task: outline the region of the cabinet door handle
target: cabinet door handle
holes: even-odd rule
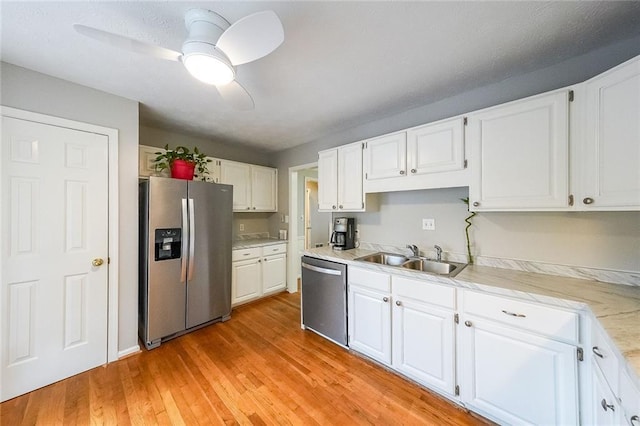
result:
[[[389,300],[389,298],[387,297],[383,297],[383,301],[386,302],[390,301]]]
[[[406,174],[405,173],[405,171],[404,170],[400,170],[399,174],[402,175]]]
[[[339,205],[339,209],[343,209],[343,205]]]
[[[336,205],[332,205],[332,209],[335,210],[336,209]]]
[[[630,423],[634,426],[635,426],[636,422],[640,425],[640,417],[637,415],[633,415],[630,419]]]
[[[612,411],[615,411],[615,408],[613,404],[607,404],[607,403],[606,399],[602,399],[601,404],[602,407],[604,411],[608,411],[606,410],[609,409]]]
[[[592,348],[592,352],[597,356],[601,358],[604,358],[604,355],[602,354],[597,346],[595,346]]]
[[[394,303],[398,306],[401,306],[402,305],[401,301],[397,300],[399,301],[397,301]]]
[[[524,318],[527,316],[523,314],[520,314],[504,310],[502,310],[503,313],[507,315],[515,317]]]
[[[470,327],[472,326],[472,322],[468,320],[467,320],[464,322],[465,326]]]
[[[480,206],[480,203],[476,201],[477,202],[473,202],[473,206],[476,207]]]
[[[411,169],[411,173],[415,174],[417,171],[416,169]]]
[[[583,199],[583,203],[587,205],[593,204],[594,203],[594,199],[590,197],[587,197]]]

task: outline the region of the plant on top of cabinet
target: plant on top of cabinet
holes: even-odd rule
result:
[[[171,170],[171,177],[180,179],[193,180],[195,171],[201,177],[203,181],[208,181],[206,176],[208,173],[207,164],[212,161],[196,147],[191,152],[188,147],[179,146],[172,150],[166,144],[163,151],[156,152],[157,156],[154,161],[156,171],[159,172],[168,168]]]

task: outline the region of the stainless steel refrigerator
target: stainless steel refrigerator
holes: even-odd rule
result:
[[[152,178],[139,184],[140,235],[139,266],[139,335],[148,350],[157,347],[164,341],[217,321],[224,321],[230,318],[231,308],[232,197],[234,187],[227,185],[156,177]]]

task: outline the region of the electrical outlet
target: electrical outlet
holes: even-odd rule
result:
[[[426,219],[422,219],[422,229],[425,230],[435,230],[435,219],[427,218]]]
[[[245,229],[244,225],[245,224],[241,223],[239,225],[239,231],[244,231]]]

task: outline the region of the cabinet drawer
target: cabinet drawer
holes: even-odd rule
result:
[[[577,343],[579,339],[579,315],[575,313],[530,303],[477,292],[465,291],[463,297],[463,308],[464,312],[493,320],[519,328],[528,330],[555,338]]]
[[[431,282],[427,281],[411,279],[402,277],[392,276],[392,284],[394,299],[409,299],[418,301],[451,309],[455,309],[455,301],[456,293],[455,288],[449,287]]]
[[[287,245],[285,244],[278,244],[274,245],[270,245],[262,247],[262,256],[267,256],[276,254],[285,253],[287,252]]]
[[[347,270],[348,282],[350,284],[368,288],[386,293],[390,293],[390,275],[385,273],[377,272],[365,269],[361,269],[349,266]]]
[[[591,333],[591,349],[593,358],[601,370],[610,387],[617,393],[618,388],[618,360],[611,344],[605,332],[604,332],[594,320]]]
[[[236,261],[249,259],[261,257],[262,253],[262,247],[255,247],[253,248],[242,249],[232,250],[232,261]]]

